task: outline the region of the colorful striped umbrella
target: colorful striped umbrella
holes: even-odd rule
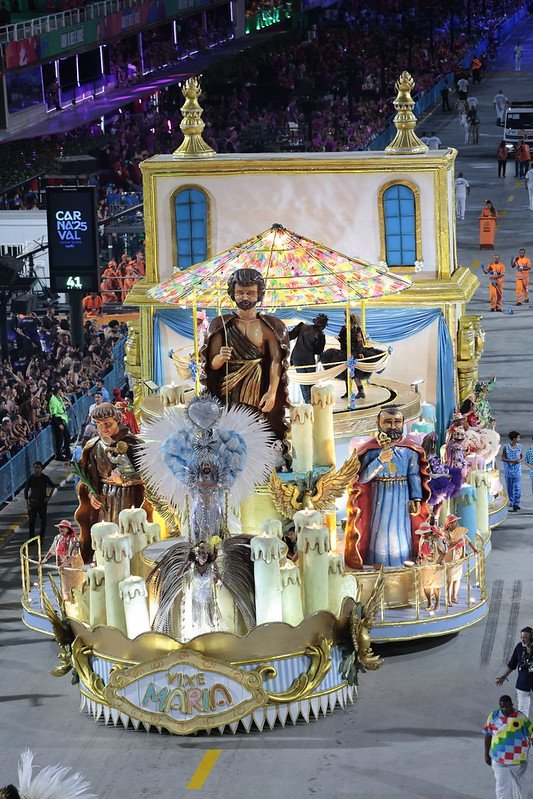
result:
[[[270,229],[186,270],[176,272],[167,280],[150,289],[149,295],[160,302],[186,307],[195,307],[226,309],[235,307],[227,292],[227,281],[236,269],[253,268],[261,272],[266,282],[265,296],[261,304],[265,308],[298,308],[321,305],[337,305],[378,298],[405,290],[411,286],[410,279],[390,273],[386,267],[374,265],[367,261],[347,256],[319,243],[299,235],[275,223]]]

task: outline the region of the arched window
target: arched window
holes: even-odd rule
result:
[[[409,186],[395,182],[382,191],[380,206],[380,214],[383,220],[384,258],[389,266],[412,266],[417,258],[421,257],[419,251],[419,238],[418,231],[419,219],[417,220],[418,207],[417,198],[414,191]]]
[[[203,191],[193,188],[188,188],[177,192],[174,199],[177,266],[181,269],[185,269],[192,265],[207,259],[208,242],[207,237],[207,198]]]

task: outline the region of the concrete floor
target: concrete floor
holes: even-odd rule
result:
[[[493,533],[493,551],[487,563],[487,580],[492,599],[487,620],[453,637],[384,649],[385,664],[379,672],[360,676],[360,700],[345,712],[340,710],[324,720],[259,734],[212,736],[186,739],[108,728],[77,714],[78,694],[67,678],[55,679],[47,673],[56,660],[56,645],[23,628],[19,620],[18,548],[25,534],[18,532],[4,544],[0,569],[0,582],[2,704],[0,785],[15,780],[17,755],[25,746],[32,747],[40,764],[56,761],[79,768],[90,780],[99,799],[152,796],[179,799],[198,789],[206,799],[259,796],[263,799],[301,799],[314,796],[386,799],[417,797],[425,799],[483,799],[494,794],[492,771],[484,764],[481,726],[503,691],[494,685],[521,627],[532,622],[531,546],[533,507],[528,478],[524,480],[524,509]],[[511,175],[498,182],[495,155],[501,132],[494,123],[492,97],[501,87],[511,99],[532,96],[527,87],[533,68],[533,21],[527,20],[502,47],[497,73],[490,74],[477,93],[480,102],[481,134],[479,146],[462,147],[462,131],[453,115],[436,111],[422,126],[437,132],[445,144],[460,147],[458,170],[463,170],[472,187],[465,220],[458,229],[460,262],[480,271],[477,244],[477,217],[487,193],[502,215],[496,239],[500,254],[506,265],[519,246],[533,247],[526,191]],[[499,375],[492,402],[501,433],[515,427],[530,437],[533,425],[526,411],[531,383],[532,356],[526,342],[533,326],[533,314],[524,306],[514,315],[488,313],[487,278],[481,274],[482,284],[471,310],[484,315],[487,337],[482,376]],[[516,76],[511,70],[511,49],[518,36],[525,45],[524,72]],[[57,521],[72,508],[72,494],[65,487],[51,508]],[[16,504],[0,514],[5,529],[21,515]],[[212,770],[200,765],[207,751],[220,754]],[[207,778],[202,789],[190,782],[194,773]],[[506,278],[506,295],[513,300],[511,273]],[[504,688],[513,693],[513,679]]]

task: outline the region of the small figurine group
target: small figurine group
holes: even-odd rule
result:
[[[467,534],[467,529],[458,525],[458,517],[454,515],[448,515],[442,528],[438,526],[433,516],[430,522],[423,522],[418,529],[419,541],[419,552],[416,563],[423,568],[422,585],[427,602],[427,612],[432,615],[439,610],[441,589],[445,586],[444,575],[447,585],[446,605],[460,604],[458,594],[463,573],[463,559],[466,554],[467,546],[474,554],[477,550],[470,541]]]

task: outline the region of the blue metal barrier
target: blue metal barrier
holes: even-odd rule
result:
[[[453,73],[449,73],[426,93],[418,98],[413,109],[416,116],[420,117],[426,110],[437,103],[440,99],[440,92],[446,84],[453,87]],[[394,124],[390,124],[386,129],[379,134],[367,145],[366,149],[374,151],[383,150],[393,139],[397,132]],[[497,38],[500,42],[502,37],[518,24],[527,15],[527,9],[524,5],[520,10],[499,27],[497,31]],[[488,38],[483,38],[474,49],[459,62],[461,67],[468,69],[474,56],[485,53],[488,48]]]
[[[7,462],[0,467],[0,504],[12,499],[17,492],[23,486],[32,470],[34,461],[40,460],[45,464],[54,457],[55,449],[52,427],[48,426],[42,431],[30,442],[18,452],[11,456]],[[83,396],[75,401],[67,411],[69,419],[69,431],[72,438],[77,437],[87,418],[88,409],[94,402],[93,394],[96,389],[92,389],[90,393]],[[110,394],[115,387],[123,387],[125,380],[125,367],[124,363],[125,339],[121,339],[113,348],[114,361],[112,369],[105,377],[103,382]]]

